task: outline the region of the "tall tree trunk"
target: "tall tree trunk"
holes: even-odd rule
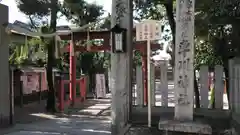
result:
[[[53,37],[48,45],[48,55],[47,68],[47,72],[48,90],[48,96],[46,110],[49,112],[56,112],[56,106],[55,108],[56,103],[55,94],[55,90],[53,80],[53,70],[55,54],[54,52],[55,48],[55,37]],[[51,17],[50,28],[50,32],[54,32],[56,31],[57,9],[58,0],[51,0]]]
[[[171,62],[170,62],[172,66],[173,67],[174,67],[175,57],[175,41],[176,27],[176,23],[174,19],[173,3],[173,0],[168,0],[166,4],[164,4],[166,10],[167,16],[169,23],[172,33],[172,39],[173,37],[172,44],[172,49],[171,58]]]

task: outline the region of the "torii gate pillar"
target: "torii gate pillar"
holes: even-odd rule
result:
[[[70,81],[69,86],[70,90],[69,88],[70,94],[70,100],[72,101],[72,105],[74,106],[76,101],[76,60],[75,49],[75,45],[73,40],[71,40],[70,43],[70,56],[69,54],[70,62],[70,68],[69,70],[70,74],[69,72],[70,77],[69,75]]]

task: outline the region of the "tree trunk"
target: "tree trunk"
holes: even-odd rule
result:
[[[55,90],[53,80],[53,72],[54,60],[55,52],[54,54],[55,46],[55,37],[53,37],[48,45],[48,55],[47,68],[47,72],[48,90],[48,96],[46,109],[48,112],[52,112],[52,113],[56,112],[56,106],[55,108],[56,103],[55,94]],[[58,0],[51,0],[51,17],[50,28],[50,32],[55,32],[56,30],[57,11],[57,8]]]
[[[195,98],[195,102],[196,108],[200,108],[200,95],[198,87],[198,84],[195,71],[194,72],[194,86]]]
[[[175,41],[176,27],[176,23],[174,19],[173,3],[173,0],[167,0],[169,1],[165,4],[164,5],[166,9],[167,16],[169,23],[172,33],[172,39],[173,37],[172,44],[172,49],[171,58],[171,62],[170,62],[172,66],[173,67],[174,67],[175,57]]]

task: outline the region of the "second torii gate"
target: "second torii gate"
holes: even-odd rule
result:
[[[64,49],[65,52],[70,52],[70,91],[72,91],[72,95],[73,103],[74,104],[76,97],[75,99],[76,93],[76,59],[75,52],[96,52],[105,50],[110,51],[111,51],[110,40],[110,34],[111,34],[110,30],[104,30],[100,31],[89,31],[73,32],[72,34],[66,35],[61,35],[61,40],[67,40],[71,42]],[[144,104],[147,105],[147,43],[145,42],[133,42],[134,46],[134,49],[140,51],[142,55],[142,68],[144,76]],[[86,46],[77,46],[74,41],[87,40],[93,40],[95,39],[101,39],[104,41],[103,42],[100,46],[92,45],[88,47]],[[151,44],[151,49],[154,50],[160,49],[160,44]],[[135,28],[133,31],[135,32]]]

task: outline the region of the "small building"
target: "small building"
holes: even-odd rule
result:
[[[23,44],[25,44],[26,40],[33,38],[35,36],[32,36],[33,30],[31,30],[30,26],[24,23],[19,21],[15,21],[14,23],[9,23],[7,27],[7,31],[9,35],[10,41],[10,43]]]
[[[46,68],[38,67],[31,67],[27,66],[29,67],[23,67],[19,69],[16,69],[15,67],[14,74],[14,81],[13,85],[14,87],[14,91],[15,105],[19,104],[20,102],[21,94],[23,94],[24,101],[22,102],[26,103],[38,101],[39,99],[43,99],[46,98],[47,94],[48,87],[47,85]],[[53,70],[53,74],[54,76],[56,72],[59,72],[59,70],[55,68]]]

